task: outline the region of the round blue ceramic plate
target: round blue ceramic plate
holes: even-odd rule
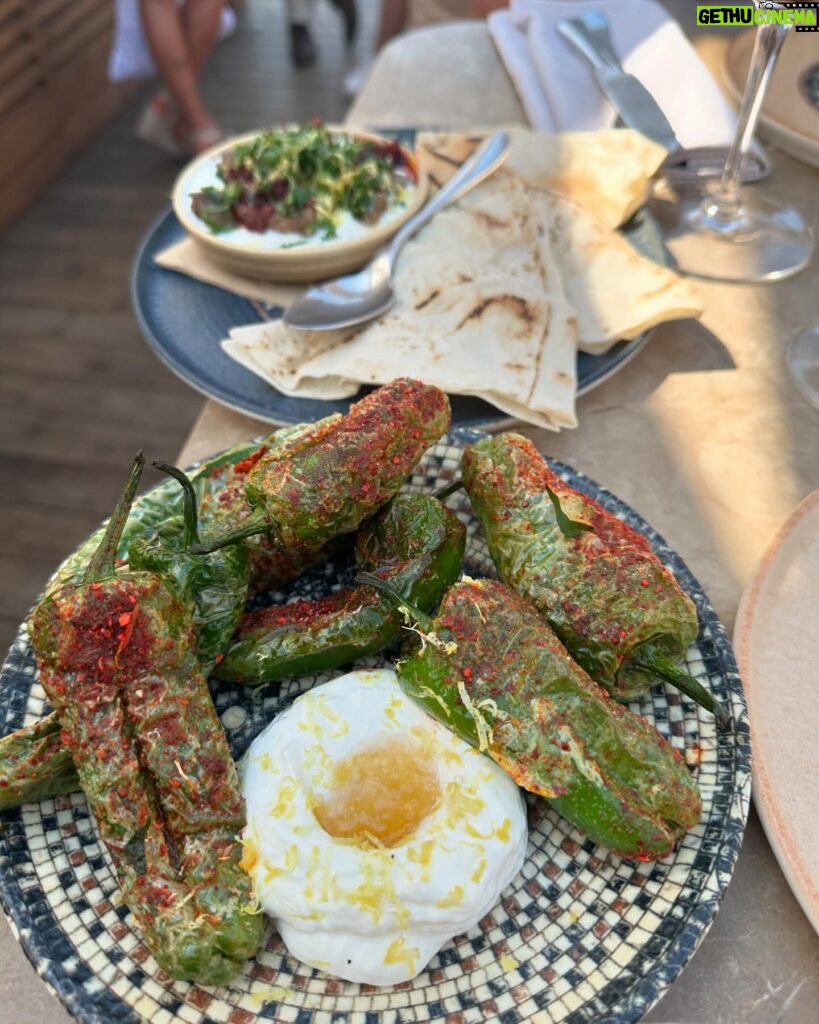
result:
[[[132,302],[142,333],[161,362],[196,390],[230,408],[266,422],[295,423],[315,420],[336,411],[346,413],[352,399],[329,401],[292,397],[282,394],[226,355],[219,345],[233,327],[276,319],[282,315],[282,308],[250,300],[176,272],[159,267],[154,261],[155,255],[184,238],[186,233],[170,208],[148,230],[135,257],[132,276]],[[581,395],[597,386],[632,359],[649,339],[648,330],[634,340],[621,342],[600,356],[578,353],[578,391]],[[513,422],[506,414],[477,397],[455,395],[450,397],[454,425],[496,429]],[[629,223],[623,232],[639,251],[663,263],[663,245],[656,227],[647,214],[641,211]]]
[[[731,876],[743,835],[750,797],[749,734],[745,702],[730,643],[705,594],[682,561],[637,514],[617,498],[568,467],[552,463],[566,479],[642,532],[696,604],[700,628],[686,665],[730,710],[731,728],[718,734],[711,717],[682,696],[659,686],[635,705],[686,758],[703,796],[703,817],[668,858],[652,863],[627,862],[574,830],[542,799],[529,800],[530,842],[522,871],[476,928],[449,941],[415,980],[385,989],[345,982],[308,967],[289,955],[271,923],[257,954],[227,987],[205,988],[167,978],[149,954],[119,898],[114,871],[80,792],[5,813],[0,830],[0,895],[15,932],[39,974],[76,1018],[88,1024],[248,1024],[268,1020],[291,1024],[525,1024],[634,1024],[648,1011],[682,970],[709,928]],[[330,677],[323,674],[254,689],[216,683],[211,692],[236,757],[242,755],[258,732],[302,691]],[[36,720],[47,710],[24,625],[0,675],[0,735]],[[408,481],[408,489],[430,492],[449,482],[458,471],[463,444],[477,438],[473,431],[457,431],[431,448]],[[468,526],[465,568],[474,576],[494,574],[488,550],[463,492],[447,499]],[[329,565],[295,584],[300,595],[325,593],[346,581],[344,567]],[[389,664],[387,655],[363,663]]]

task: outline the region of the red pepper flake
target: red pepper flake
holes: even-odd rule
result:
[[[650,585],[650,581],[646,578],[642,578],[639,582],[642,587],[647,587]]]
[[[471,667],[468,666],[463,669],[462,675],[465,680],[470,681],[473,679],[473,671]]]
[[[395,454],[392,458],[393,465],[394,464],[400,464],[401,460],[400,456],[396,455]]]
[[[119,642],[114,660],[117,667],[119,667],[119,660],[120,654],[124,651],[131,639],[137,615],[138,606],[134,604],[133,613],[123,613],[119,618],[119,624],[124,627],[123,632],[119,634],[117,638]]]
[[[213,662],[217,665],[223,661],[225,656],[223,653],[218,653],[215,657]]]
[[[268,450],[267,446],[261,446],[260,448],[235,464],[233,468],[236,473],[241,475],[250,471],[258,462]]]

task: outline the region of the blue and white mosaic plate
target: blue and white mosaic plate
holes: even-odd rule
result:
[[[681,560],[639,516],[615,497],[565,465],[551,463],[562,476],[643,533],[698,606],[700,636],[687,654],[688,668],[731,709],[731,729],[717,734],[711,717],[678,693],[659,687],[632,708],[648,717],[686,758],[703,796],[701,824],[684,836],[674,854],[653,864],[629,862],[590,842],[536,797],[529,802],[530,844],[523,870],[476,929],[449,942],[415,980],[385,989],[345,982],[309,968],[290,956],[271,925],[256,956],[230,986],[211,988],[173,981],[161,971],[141,941],[119,896],[113,869],[80,793],[25,806],[0,818],[0,895],[14,930],[37,971],[77,1019],[90,1024],[250,1024],[267,1020],[292,1024],[479,1024],[483,1022],[557,1024],[624,1024],[637,1021],[656,1002],[689,960],[714,918],[740,849],[750,798],[749,735],[744,698],[729,641],[703,591]],[[213,687],[214,701],[238,758],[264,726],[302,691],[330,677],[323,675],[247,690],[221,683]],[[4,733],[36,720],[47,710],[23,626],[1,672],[0,725]],[[412,490],[435,490],[457,475],[462,444],[480,436],[463,430],[432,447],[406,485]],[[472,575],[493,575],[488,551],[462,492],[447,499],[468,525],[466,568]],[[345,567],[328,565],[296,585],[300,594],[326,592],[347,582]]]

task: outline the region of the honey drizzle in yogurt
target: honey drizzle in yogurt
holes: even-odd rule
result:
[[[353,840],[357,845],[394,847],[412,834],[441,801],[441,790],[434,764],[423,747],[404,738],[397,738],[388,743],[351,754],[335,766],[332,781],[332,793],[314,808],[315,817],[325,832],[334,837]]]

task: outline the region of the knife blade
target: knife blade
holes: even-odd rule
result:
[[[612,46],[607,19],[599,11],[586,11],[576,18],[561,19],[556,26],[561,35],[577,49],[591,64],[598,83],[625,124],[670,150],[680,149],[680,145],[673,128],[654,98],[638,79],[624,71]]]
[[[668,149],[669,153],[658,171],[675,188],[703,188],[708,181],[721,176],[728,154],[729,146],[708,146],[685,149],[681,146],[671,125],[654,98],[641,82],[623,69],[613,48],[607,19],[601,12],[593,10],[584,12],[576,18],[561,19],[556,26],[561,35],[591,63],[597,81],[624,123]],[[754,182],[766,177],[770,171],[770,163],[760,145],[756,142],[740,168],[742,182]]]

